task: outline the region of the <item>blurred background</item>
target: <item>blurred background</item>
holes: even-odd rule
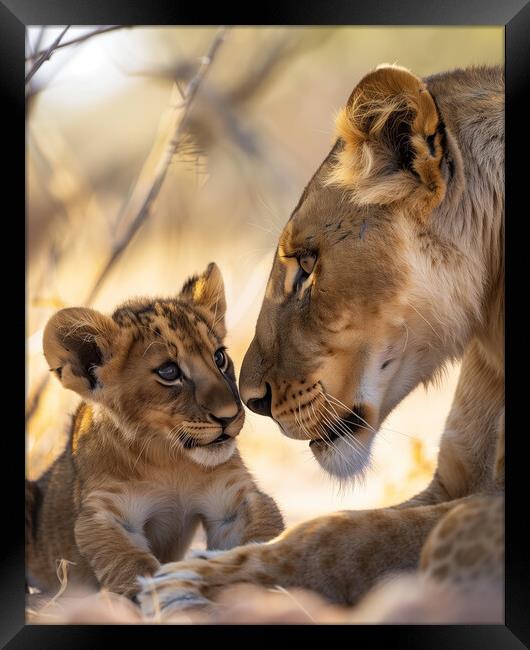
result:
[[[235,27],[220,33],[216,27],[45,27],[27,29],[27,138],[27,383],[27,476],[37,478],[64,447],[69,418],[78,400],[50,376],[42,352],[42,329],[53,312],[65,306],[86,305],[108,312],[129,296],[177,293],[185,279],[215,260],[223,271],[228,303],[228,348],[238,369],[252,336],[279,234],[308,181],[332,146],[334,116],[361,77],[381,62],[397,63],[422,76],[469,64],[503,64],[503,28],[377,28],[363,27],[289,28]],[[375,443],[373,468],[362,485],[342,486],[325,476],[304,444],[283,437],[272,421],[249,412],[239,442],[242,455],[264,490],[276,498],[289,524],[336,509],[381,507],[406,499],[426,486],[434,472],[440,436],[456,384],[458,367],[449,367],[442,382],[428,390],[416,389],[387,419]]]

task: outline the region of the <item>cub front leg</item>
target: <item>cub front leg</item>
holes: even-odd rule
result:
[[[141,532],[137,531],[127,520],[105,509],[85,507],[78,516],[74,529],[76,542],[81,554],[89,563],[100,585],[115,593],[131,597],[135,595],[139,588],[137,577],[153,574],[161,565],[150,551],[147,541]]]
[[[199,605],[208,605],[221,588],[234,583],[245,582],[265,586],[298,587],[314,590],[332,602],[352,605],[383,573],[416,567],[423,543],[435,524],[456,502],[429,506],[420,506],[403,510],[392,508],[372,511],[342,512],[308,521],[294,527],[268,543],[239,546],[230,551],[213,554],[207,559],[199,559],[162,565],[152,578],[141,580],[142,590],[137,596],[146,617],[160,611],[165,618],[178,610]]]

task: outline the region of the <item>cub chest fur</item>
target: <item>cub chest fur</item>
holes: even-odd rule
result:
[[[119,492],[112,494],[102,494],[114,511],[118,521],[131,541],[137,546],[151,552],[158,558],[170,557],[176,559],[182,557],[199,523],[199,514],[197,506],[193,501],[192,495],[168,481],[164,482],[141,482],[124,485]]]
[[[136,546],[152,553],[161,561],[179,560],[188,548],[198,527],[202,523],[207,530],[210,541],[214,542],[216,548],[228,548],[238,543],[246,513],[245,502],[234,498],[242,487],[248,488],[243,476],[227,489],[219,470],[211,475],[200,477],[187,475],[174,471],[151,472],[141,480],[126,483],[109,490],[98,490],[90,493],[89,501],[96,499],[110,511],[129,539]]]

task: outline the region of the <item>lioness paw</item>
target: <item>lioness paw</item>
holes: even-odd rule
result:
[[[201,559],[208,560],[215,557],[227,552],[224,550],[195,550],[190,552],[189,557],[195,559]]]
[[[141,589],[137,596],[143,616],[148,619],[157,618],[166,619],[180,611],[196,608],[209,608],[213,605],[202,593],[206,585],[200,574],[191,568],[186,568],[186,563],[170,563],[161,566],[160,570],[152,577],[138,577]]]

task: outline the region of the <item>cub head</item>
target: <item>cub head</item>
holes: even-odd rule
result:
[[[458,235],[460,227],[446,218],[460,195],[463,182],[461,157],[456,142],[425,83],[404,69],[384,66],[362,78],[338,117],[336,144],[310,181],[280,237],[254,337],[244,359],[240,377],[241,396],[251,410],[274,418],[286,436],[307,440],[316,459],[329,472],[342,478],[357,475],[369,464],[370,445],[383,419],[419,382],[428,382],[445,361],[460,354],[479,311],[482,270]]]
[[[50,368],[66,388],[76,391],[83,399],[101,405],[123,433],[127,443],[134,445],[154,438],[167,443],[168,455],[178,450],[200,464],[211,466],[227,461],[235,450],[235,439],[243,425],[244,415],[237,389],[233,365],[223,344],[226,333],[224,321],[226,306],[222,276],[217,266],[212,263],[202,275],[193,277],[186,282],[178,296],[166,299],[136,299],[121,305],[110,317],[88,308],[70,308],[61,310],[52,317],[45,328],[43,341],[44,353]]]

